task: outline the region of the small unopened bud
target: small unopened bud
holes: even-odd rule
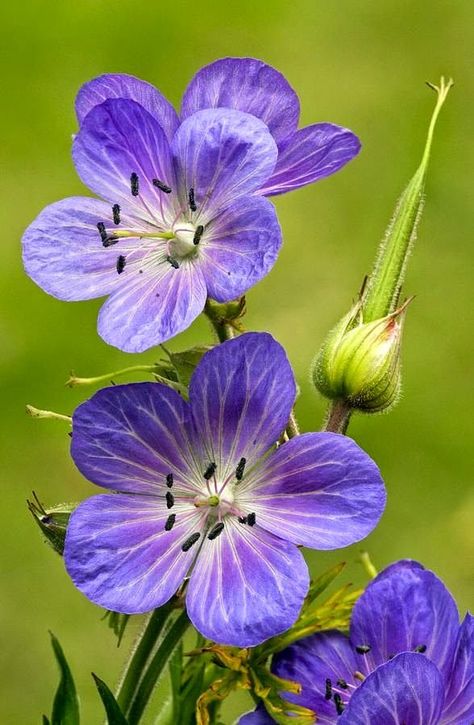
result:
[[[42,505],[35,493],[33,493],[33,501],[27,500],[29,509],[45,537],[47,541],[58,554],[63,554],[67,525],[72,511],[77,507],[76,503],[68,503],[46,508]]]
[[[317,389],[329,399],[342,401],[351,408],[370,413],[386,410],[397,402],[400,388],[400,348],[405,309],[410,299],[396,311],[380,319],[365,323],[362,320],[361,305],[359,301],[331,332],[314,362],[313,369],[313,380]]]

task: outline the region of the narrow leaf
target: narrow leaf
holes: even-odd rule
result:
[[[54,700],[51,721],[51,725],[79,725],[80,721],[79,702],[73,678],[68,664],[60,644],[54,635],[50,632],[52,646],[61,674],[60,682]]]
[[[129,725],[113,694],[104,681],[102,680],[96,675],[92,673],[95,683],[105,709],[107,717],[108,725]]]

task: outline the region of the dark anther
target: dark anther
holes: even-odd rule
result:
[[[164,527],[166,531],[170,531],[173,527],[175,523],[176,519],[176,515],[171,513],[168,517]]]
[[[224,528],[224,524],[225,523],[221,522],[215,525],[208,535],[208,539],[212,540],[218,537],[221,532],[222,532]]]
[[[369,645],[359,645],[355,647],[356,652],[359,654],[367,654],[369,651],[370,653],[371,648]]]
[[[239,462],[236,469],[236,478],[239,482],[241,480],[243,476],[246,463],[246,458],[242,457]]]
[[[348,688],[348,684],[347,683],[344,679],[341,678],[337,680],[337,685],[342,689],[346,689]]]
[[[215,462],[210,462],[203,475],[206,480],[208,480],[213,476],[215,472],[217,467]]]
[[[200,534],[201,533],[197,532],[193,534],[182,544],[182,551],[186,552],[187,551],[197,542],[200,537]]]
[[[248,514],[247,519],[247,524],[250,526],[254,526],[256,522],[256,515],[253,511],[252,513]]]
[[[123,255],[119,255],[117,259],[116,265],[117,273],[120,274],[123,272],[126,264],[126,259]]]
[[[137,173],[133,172],[130,177],[131,188],[131,192],[132,196],[138,196],[139,192],[139,179]]]
[[[108,236],[107,232],[105,228],[105,224],[102,222],[98,222],[97,224],[97,228],[99,232],[102,242],[105,246],[106,241],[107,243]]]
[[[394,652],[393,654],[392,652],[390,655],[389,653],[388,659],[389,661],[393,659],[395,656]]]
[[[115,225],[119,225],[121,220],[120,217],[120,208],[119,204],[114,204],[112,208],[113,216],[113,220]]]
[[[173,485],[173,475],[174,474],[170,473],[166,475],[166,484],[168,488],[171,488]]]
[[[169,255],[167,255],[166,260],[167,261],[169,262],[174,269],[179,269],[179,265],[178,261]]]
[[[239,517],[238,520],[240,523],[246,524],[247,522],[247,518],[246,516],[244,517]]]
[[[68,434],[68,436],[72,438],[72,431],[69,431]]]
[[[166,500],[167,508],[169,509],[173,507],[174,503],[174,497],[172,493],[168,491],[165,496]]]
[[[155,177],[152,181],[153,185],[165,193],[168,194],[172,192],[172,188],[167,185],[160,180],[156,178]]]
[[[421,653],[425,653],[427,649],[427,646],[424,644],[420,645],[419,645],[414,648],[414,652]]]
[[[194,188],[190,187],[188,196],[189,206],[192,212],[196,212],[197,208],[195,199]]]
[[[108,247],[112,246],[118,242],[120,238],[113,234],[111,234],[102,242],[104,247]]]
[[[325,679],[325,700],[331,700],[332,696],[332,683],[330,678]]]
[[[194,245],[198,245],[202,237],[204,230],[204,226],[199,224],[196,228],[194,235],[193,240]]]
[[[344,709],[344,705],[342,701],[342,699],[339,693],[334,693],[334,701],[336,708],[337,714],[340,715],[343,713]]]

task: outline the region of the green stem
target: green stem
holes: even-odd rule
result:
[[[295,415],[294,410],[292,410],[286,429],[286,433],[289,439],[300,435],[300,431]]]
[[[369,577],[373,580],[378,574],[377,570],[373,564],[367,551],[360,551],[359,559]]]
[[[325,423],[323,429],[324,431],[345,434],[347,430],[349,423],[352,410],[350,405],[348,405],[344,400],[335,400],[337,401],[332,401],[328,409]]]
[[[70,387],[74,387],[80,385],[89,385],[98,384],[103,382],[107,382],[116,377],[135,372],[148,372],[153,373],[157,370],[157,366],[154,364],[141,364],[127,367],[117,371],[111,372],[95,377],[86,377],[82,378],[71,375],[65,384]]]
[[[53,411],[50,411],[38,409],[33,406],[28,404],[26,407],[26,411],[28,415],[34,418],[49,419],[53,419],[62,421],[71,424],[72,422],[72,418],[66,415],[57,413]]]

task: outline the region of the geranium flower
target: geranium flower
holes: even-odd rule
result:
[[[65,565],[75,585],[95,603],[118,612],[143,613],[168,602],[188,576],[186,606],[191,621],[207,638],[237,646],[252,646],[290,627],[297,617],[309,585],[308,570],[298,544],[322,550],[344,547],[366,536],[378,522],[385,504],[385,491],[377,466],[351,439],[333,433],[302,434],[275,448],[288,420],[296,394],[294,376],[282,347],[267,333],[247,333],[207,352],[191,377],[189,404],[170,388],[157,383],[138,383],[102,389],[75,411],[73,419],[72,456],[80,471],[92,482],[118,493],[93,496],[81,504],[70,517],[65,544]]]
[[[99,313],[98,331],[105,341],[127,352],[138,352],[164,341],[186,328],[202,312],[207,296],[223,303],[239,297],[266,275],[275,262],[281,243],[281,232],[273,205],[263,197],[288,191],[334,173],[358,153],[360,141],[347,129],[324,123],[297,130],[299,107],[297,96],[280,73],[263,63],[252,59],[223,59],[198,71],[184,95],[181,120],[167,100],[152,85],[127,75],[104,75],[84,85],[79,92],[76,105],[80,128],[73,145],[73,159],[81,180],[104,201],[85,197],[68,198],[45,208],[25,232],[23,242],[25,270],[47,293],[64,300],[81,300],[110,295]]]
[[[354,607],[349,637],[335,630],[315,634],[291,646],[275,658],[274,669],[280,676],[300,682],[303,688],[300,696],[286,694],[287,700],[306,706],[316,713],[318,723],[347,725],[471,725],[474,720],[474,617],[468,614],[460,626],[456,604],[443,583],[430,571],[413,561],[401,561],[389,567],[374,579]],[[273,721],[261,707],[241,720],[246,725],[264,725]]]

